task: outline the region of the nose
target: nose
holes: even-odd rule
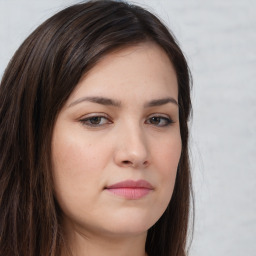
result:
[[[114,157],[114,160],[117,165],[121,167],[129,167],[138,169],[142,169],[146,167],[150,164],[148,143],[145,135],[142,129],[138,127],[131,127],[126,129],[122,129],[122,131],[117,134],[116,139],[117,143],[116,149]]]

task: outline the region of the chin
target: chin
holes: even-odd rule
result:
[[[116,234],[122,235],[138,235],[147,232],[157,221],[161,216],[158,214],[159,215],[146,214],[142,214],[135,211],[127,211],[125,214],[111,218],[106,224],[106,229]]]

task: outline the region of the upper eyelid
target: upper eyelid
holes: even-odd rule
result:
[[[153,116],[162,117],[166,117],[170,118],[170,115],[165,113],[159,113],[155,112],[157,113],[153,113],[149,115],[149,117]]]
[[[83,116],[77,119],[77,121],[81,122],[82,123],[86,123],[84,122],[88,121],[93,118],[98,117],[106,119],[109,124],[113,122],[111,118],[107,115],[103,113],[92,113],[84,115]],[[88,126],[90,126],[89,124]],[[99,126],[101,126],[100,124]]]
[[[80,120],[93,117],[103,117],[108,119],[112,119],[109,115],[105,113],[100,112],[96,113],[98,112],[94,113],[90,113],[82,116],[78,118]],[[163,113],[153,113],[148,115],[147,115],[146,119],[153,117],[160,117],[164,118],[173,119],[169,114]]]
[[[164,118],[169,119],[172,121],[173,121],[173,119],[169,114],[159,113],[156,113],[149,115],[147,119],[149,118],[156,117]]]
[[[101,113],[89,113],[91,114],[87,114],[80,117],[77,119],[82,120],[87,119],[95,117],[103,117],[107,119],[111,119],[110,118],[107,114]]]

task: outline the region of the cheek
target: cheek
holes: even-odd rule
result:
[[[160,197],[159,195],[160,202],[164,208],[167,207],[172,195],[175,183],[176,175],[181,153],[181,140],[179,136],[178,136],[168,141],[168,139],[158,147],[155,148],[154,154],[154,158],[158,175],[160,185],[159,189]]]
[[[85,194],[89,196],[90,190],[90,186],[94,183],[97,178],[97,174],[96,170],[98,169],[99,163],[97,160],[97,156],[90,143],[84,143],[84,139],[80,137],[79,133],[74,133],[70,134],[60,129],[56,129],[56,132],[53,137],[52,150],[53,172],[54,183],[55,193],[57,199],[63,208],[68,208],[65,203],[71,204],[74,200],[75,197],[79,201],[79,195]]]
[[[52,148],[53,172],[55,195],[63,211],[69,216],[73,216],[75,218],[76,213],[87,215],[86,209],[91,209],[93,202],[97,201],[98,196],[101,192],[102,186],[101,186],[104,182],[102,173],[106,164],[108,156],[108,151],[106,146],[98,147],[97,143],[92,144],[89,138],[84,138],[81,133],[77,132],[77,131],[71,134],[68,132],[56,129],[56,132],[53,137]],[[68,128],[67,131],[71,131]]]
[[[176,172],[178,164],[180,159],[181,151],[181,139],[179,135],[170,138],[162,141],[162,143],[159,143],[157,147],[154,147],[153,157],[155,162],[159,165],[159,171],[161,171],[164,177],[165,176],[169,176],[170,173]]]
[[[103,167],[104,163],[104,159],[107,158],[107,148],[106,150],[103,144],[101,147],[97,147],[97,144],[90,142],[90,138],[85,138],[78,133],[68,134],[60,132],[54,137],[52,148],[53,148],[53,157],[54,173],[72,177],[74,178],[76,177],[78,178],[83,175],[87,177],[88,180],[92,174],[96,174]],[[99,155],[101,160],[99,162]]]

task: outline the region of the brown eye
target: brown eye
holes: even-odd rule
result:
[[[160,127],[164,127],[169,125],[173,123],[173,122],[170,118],[159,116],[152,116],[154,117],[150,117],[146,122],[148,124],[149,124]]]
[[[102,119],[102,117],[93,117],[88,120],[91,124],[96,125],[100,124]]]
[[[81,123],[86,126],[97,127],[99,127],[109,123],[111,123],[106,117],[102,116],[91,116],[93,117],[88,117],[80,120]]]
[[[156,125],[157,125],[161,122],[161,118],[159,117],[154,117],[150,118],[150,123]]]

